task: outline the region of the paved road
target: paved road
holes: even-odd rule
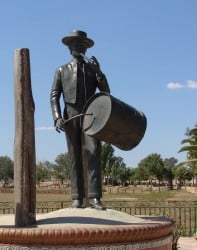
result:
[[[196,241],[195,237],[180,237],[179,241],[178,242],[178,249],[181,250],[197,250],[197,239]]]

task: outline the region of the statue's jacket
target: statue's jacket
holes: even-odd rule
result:
[[[70,106],[74,106],[82,108],[82,107],[87,101],[91,96],[95,94],[97,87],[101,91],[110,92],[107,80],[104,74],[102,76],[102,80],[98,79],[94,70],[85,62],[83,64],[83,74],[79,74],[77,68],[79,67],[73,59],[71,62],[61,66],[56,70],[51,91],[50,102],[51,102],[52,114],[55,122],[58,118],[62,118],[60,103],[60,97],[62,93],[65,106],[64,115],[64,118],[68,118],[67,112],[65,110]]]

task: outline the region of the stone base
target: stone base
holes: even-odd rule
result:
[[[13,225],[14,215],[4,215],[0,216],[0,245],[0,249],[13,250],[11,249],[19,250],[38,249],[42,250],[51,249],[64,249],[81,250],[85,249],[92,250],[117,250],[121,249],[130,250],[135,249],[158,250],[172,250],[172,229],[173,223],[171,220],[161,217],[144,216],[136,217],[120,212],[113,210],[99,211],[91,208],[81,209],[74,209],[68,208],[45,214],[41,214],[37,215],[37,221],[36,225],[22,228],[17,228]]]

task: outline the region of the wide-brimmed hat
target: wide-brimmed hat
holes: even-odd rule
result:
[[[62,39],[63,44],[67,45],[68,46],[74,41],[78,41],[83,42],[86,48],[89,48],[93,46],[94,45],[94,41],[87,37],[87,36],[86,32],[78,30],[74,30],[69,34],[70,35],[63,38]]]

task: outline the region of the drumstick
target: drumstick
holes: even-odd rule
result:
[[[74,119],[78,118],[82,116],[86,116],[89,115],[90,116],[94,114],[92,113],[82,113],[77,115],[76,115],[72,117],[65,120],[64,121],[63,123],[65,124]]]

